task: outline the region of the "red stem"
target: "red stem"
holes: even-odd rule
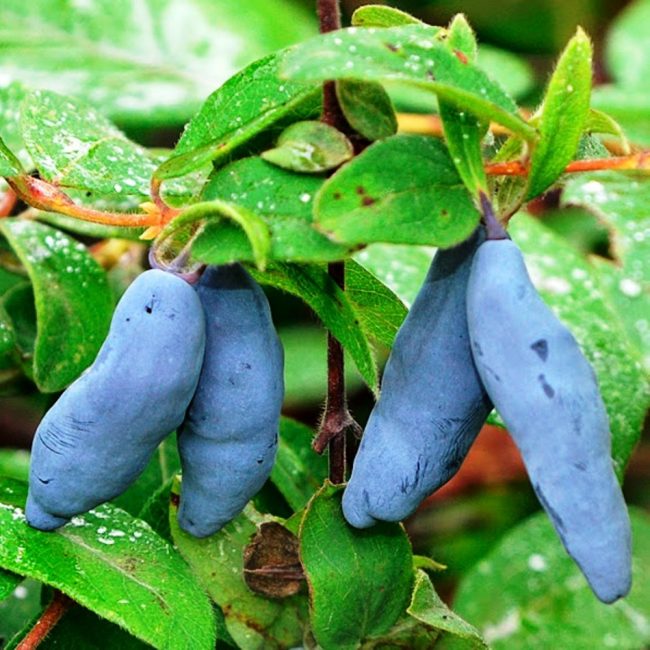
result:
[[[52,600],[35,625],[17,646],[15,650],[31,650],[38,647],[57,624],[70,607],[73,601],[65,595],[59,591],[56,591]]]
[[[0,218],[5,217],[10,215],[14,208],[17,202],[18,197],[14,191],[10,188],[7,188],[0,196]]]

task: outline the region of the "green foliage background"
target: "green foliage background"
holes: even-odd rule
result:
[[[650,645],[648,483],[642,429],[647,408],[650,355],[648,173],[598,172],[560,177],[570,160],[608,157],[609,150],[650,147],[650,0],[635,0],[621,12],[613,0],[507,2],[497,11],[480,0],[394,3],[432,25],[444,25],[461,10],[479,35],[478,51],[469,24],[456,18],[444,44],[439,30],[379,7],[355,14],[359,29],[317,38],[312,1],[258,0],[236,3],[201,0],[2,1],[0,15],[0,175],[12,178],[31,171],[63,187],[79,203],[109,211],[133,211],[148,198],[151,177],[160,181],[168,204],[192,207],[168,225],[153,245],[160,264],[173,263],[182,249],[191,248],[192,263],[244,262],[268,291],[286,353],[286,397],[277,464],[267,485],[239,517],[209,540],[198,541],[178,530],[175,515],[179,463],[173,440],[165,441],[140,479],[125,494],[48,535],[31,529],[23,522],[28,457],[0,419],[0,647],[15,648],[58,588],[76,601],[42,647],[270,648],[531,647],[640,649]],[[480,191],[492,191],[502,215],[517,212],[510,229],[544,298],[573,332],[596,370],[612,426],[614,463],[633,503],[634,587],[629,597],[609,607],[598,604],[540,512],[520,468],[501,481],[460,479],[455,494],[430,503],[404,527],[389,524],[361,533],[346,525],[339,510],[341,490],[326,482],[326,462],[309,450],[325,388],[325,329],[346,346],[349,397],[358,420],[364,421],[379,386],[380,368],[438,246],[451,246],[471,233],[480,218],[474,202]],[[0,404],[3,411],[38,414],[92,361],[106,333],[115,301],[146,263],[139,230],[101,226],[33,209],[0,221]],[[246,587],[243,549],[264,523],[281,524],[299,538],[304,587],[289,598],[269,599]],[[348,139],[319,125],[322,81],[335,78],[347,117],[373,144],[351,161]],[[393,105],[400,114],[440,114],[446,138],[398,132]],[[485,177],[483,162],[516,160],[524,150],[532,151],[530,178]],[[341,291],[327,275],[325,263],[345,259],[347,290]],[[491,429],[500,446],[489,461],[495,468],[510,453],[503,434]],[[509,130],[510,138],[484,139],[489,121]],[[521,116],[517,106],[538,110],[530,121]],[[594,37],[593,47],[577,24]]]

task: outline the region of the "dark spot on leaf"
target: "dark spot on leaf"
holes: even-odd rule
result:
[[[372,205],[376,203],[376,199],[373,198],[368,196],[364,196],[362,200],[362,205],[366,207]]]
[[[575,462],[577,463],[573,463],[573,466],[580,471],[586,471],[587,467],[586,468],[586,463],[582,462]]]
[[[432,70],[427,70],[426,72],[426,76],[429,80],[433,81],[437,78],[436,77]]]
[[[257,464],[262,464],[264,459],[262,458],[257,458],[256,460]]]
[[[358,186],[356,189],[356,193],[359,195],[364,195],[366,192],[365,188],[362,186]]]
[[[131,319],[130,318],[126,318],[126,322],[130,322]]]
[[[466,55],[462,52],[458,50],[454,50],[454,55],[462,62],[460,63],[466,64],[468,63],[468,59]]]
[[[392,52],[396,52],[399,51],[399,47],[396,45],[392,43],[387,43],[386,42],[385,47]]]
[[[542,387],[545,394],[549,399],[554,397],[555,393],[554,389],[548,384],[546,380],[545,375],[541,374],[537,377]]]
[[[52,480],[53,479],[42,479],[41,477],[37,477],[39,482],[45,485],[49,484]]]
[[[335,192],[333,195],[333,197],[335,200],[339,200],[342,198],[342,194],[339,192]]]
[[[174,493],[170,493],[170,501],[173,506],[178,507],[180,503],[180,496]]]
[[[441,211],[441,215],[447,217],[449,213],[448,214],[448,210],[444,209],[442,210]]]
[[[530,346],[533,351],[535,351],[542,361],[546,361],[548,357],[548,344],[546,339],[539,339]]]
[[[478,342],[474,341],[473,343],[473,347],[475,352],[478,356],[483,356],[482,348]]]

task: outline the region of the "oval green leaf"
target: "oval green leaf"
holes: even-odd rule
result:
[[[37,319],[37,331],[33,361],[33,379],[42,392],[54,392],[62,389],[74,380],[94,359],[108,331],[112,314],[113,300],[104,271],[90,255],[85,247],[57,230],[38,222],[16,218],[0,220],[0,230],[27,270],[33,287]]]
[[[314,208],[317,225],[336,239],[349,245],[377,242],[438,245],[445,247],[454,245],[469,236],[478,223],[479,215],[457,172],[444,144],[434,138],[412,135],[398,135],[386,140],[375,143],[332,176],[319,191]]]
[[[371,529],[357,530],[348,525],[343,516],[341,508],[342,488],[326,483],[309,504],[305,512],[299,532],[301,559],[309,587],[312,631],[319,644],[324,648],[334,648],[341,650],[354,650],[365,637],[383,634],[388,631],[403,613],[409,601],[413,579],[412,549],[404,530],[400,524],[380,522]]]

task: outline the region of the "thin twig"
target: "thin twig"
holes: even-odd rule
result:
[[[566,167],[563,173],[577,173],[591,171],[611,170],[628,171],[650,171],[650,151],[643,151],[632,155],[598,159],[572,161]],[[502,162],[485,165],[485,170],[488,175],[525,176],[529,174],[529,166],[521,161]]]
[[[26,175],[6,179],[14,193],[27,204],[35,209],[52,212],[99,224],[115,226],[138,227],[157,226],[161,225],[161,214],[157,211],[141,213],[121,213],[105,212],[77,204],[57,186],[46,181]]]
[[[32,650],[38,647],[41,643],[58,623],[73,603],[72,600],[60,591],[56,591],[52,600],[34,626],[30,631],[17,646],[16,650]]]
[[[313,448],[320,454],[328,447],[329,471],[329,479],[336,484],[344,482],[346,475],[346,463],[347,433],[352,429],[357,435],[360,428],[350,415],[347,406],[345,380],[344,352],[341,344],[332,334],[328,332],[328,383],[326,404],[318,435],[313,444]],[[322,121],[347,134],[354,134],[344,116],[337,98],[335,82],[329,81],[323,85],[323,106]],[[321,34],[341,29],[341,20],[339,0],[317,0],[317,10]],[[341,289],[345,290],[345,262],[336,262],[328,265],[328,274]]]

